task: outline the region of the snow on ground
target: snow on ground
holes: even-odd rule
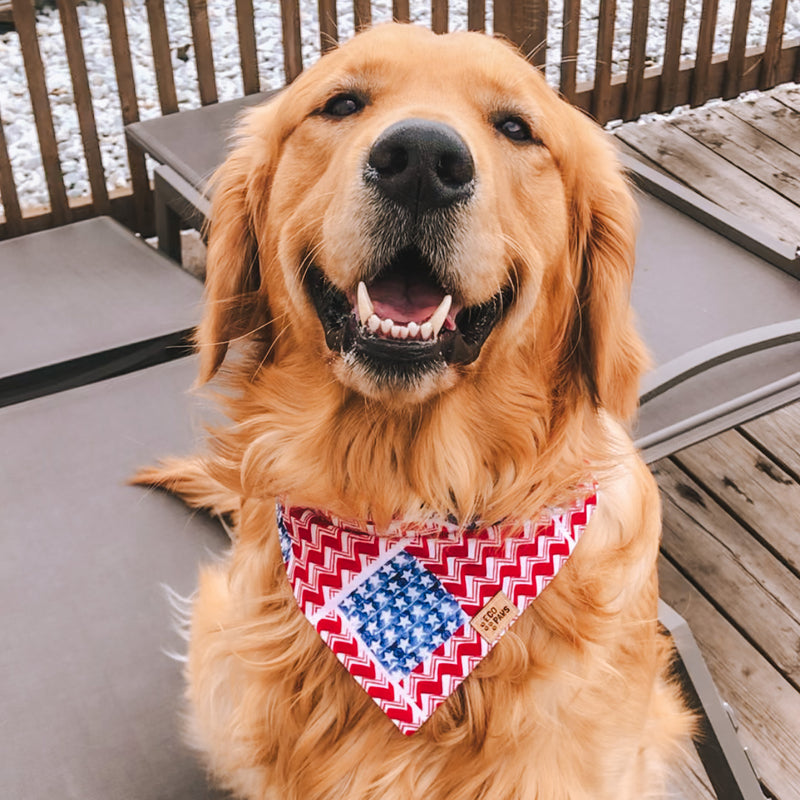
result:
[[[0,113],[4,127],[13,171],[23,206],[47,205],[48,199],[17,35],[14,31],[0,35]],[[104,4],[95,0],[77,6],[103,159],[110,191],[128,183],[127,159]],[[38,13],[37,26],[64,176],[69,197],[79,197],[90,193],[58,11],[46,9]],[[207,0],[219,100],[231,99],[243,94],[235,13],[235,0]],[[141,119],[146,119],[160,114],[145,4],[145,0],[125,0],[126,13]],[[177,95],[181,110],[200,106],[188,11],[186,0],[165,0]],[[280,10],[277,0],[255,0],[255,17],[262,89],[278,88],[283,82]],[[599,0],[586,0],[582,3],[578,71],[578,82],[593,78]],[[662,61],[668,0],[652,0],[647,45],[648,65],[657,65]],[[618,0],[613,64],[614,72],[626,71],[633,0]],[[319,58],[317,0],[300,0],[304,64],[308,64]],[[546,75],[555,86],[558,82],[562,23],[560,2],[551,2]],[[771,0],[753,0],[747,45],[764,45]],[[701,10],[701,0],[688,0],[682,45],[684,57],[691,57],[695,51]],[[730,34],[735,0],[720,0],[715,52],[725,53]],[[348,39],[353,33],[352,0],[338,0],[340,39]],[[800,0],[790,0],[785,31],[786,38],[800,37]],[[466,0],[450,0],[450,30],[466,28]],[[430,0],[410,0],[413,20],[427,26],[430,22]],[[373,0],[373,22],[377,23],[391,18],[391,0]]]

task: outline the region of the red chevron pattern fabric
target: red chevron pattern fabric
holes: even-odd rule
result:
[[[314,510],[278,503],[277,513],[278,528],[287,575],[299,607],[351,675],[405,734],[413,734],[483,659],[525,609],[541,594],[570,556],[597,505],[596,487],[584,487],[568,509],[549,509],[540,519],[521,523],[504,523],[466,531],[436,522],[405,526],[397,522],[388,535],[379,536],[373,531],[361,531],[346,522]]]

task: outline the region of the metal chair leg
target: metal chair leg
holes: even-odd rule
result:
[[[162,253],[181,263],[181,252],[180,217],[169,205],[162,181],[161,182],[157,171],[154,180],[154,209],[156,233],[158,240],[158,248]]]
[[[182,226],[188,225],[199,231],[203,230],[204,224],[210,213],[210,201],[168,166],[160,165],[154,171],[154,192],[156,227],[160,250],[176,260],[181,262],[181,248],[180,231]]]
[[[659,601],[659,621],[669,632],[675,645],[677,657],[674,666],[688,701],[697,714],[700,725],[699,733],[695,740],[695,747],[719,800],[764,800],[764,796],[749,756],[739,741],[730,715],[724,708],[710,674],[688,625],[683,618],[663,601]]]

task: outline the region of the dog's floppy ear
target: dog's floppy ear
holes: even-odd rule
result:
[[[212,179],[213,195],[207,259],[205,310],[195,338],[200,357],[199,383],[205,383],[213,377],[221,366],[231,342],[256,332],[267,353],[271,342],[271,318],[259,260],[258,230],[266,210],[272,174],[278,157],[280,138],[277,122],[279,100],[249,112],[238,133],[236,146]]]
[[[569,344],[569,358],[583,382],[582,390],[589,393],[594,404],[607,410],[619,419],[629,419],[637,408],[639,377],[647,364],[646,350],[635,328],[630,302],[630,294],[635,256],[635,237],[638,217],[632,194],[619,166],[615,153],[607,137],[580,113],[576,112],[586,133],[580,139],[580,151],[569,162],[577,165],[571,178],[572,187],[573,225],[572,255],[579,276],[576,288],[578,303]]]

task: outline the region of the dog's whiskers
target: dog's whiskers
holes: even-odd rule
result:
[[[171,610],[173,629],[181,640],[188,643],[190,639],[191,617],[195,594],[184,596],[180,594],[169,585],[162,583],[161,587],[165,594]],[[171,659],[180,663],[188,663],[188,654],[162,648],[162,653]]]

